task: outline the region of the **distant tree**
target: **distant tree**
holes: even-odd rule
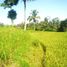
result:
[[[4,0],[4,4],[3,2],[0,6],[4,7],[5,8],[10,8],[14,5],[17,5],[19,1],[20,0]]]
[[[12,21],[16,19],[16,15],[17,15],[16,11],[12,9],[13,10],[8,11],[8,16],[7,17],[11,19],[12,24],[12,26],[14,22]]]
[[[34,23],[34,31],[35,29],[35,25],[37,21],[37,19],[41,19],[39,18],[41,17],[37,16],[38,12],[37,10],[33,10],[31,14],[31,16],[29,16],[27,20],[29,20],[29,22],[33,21]]]
[[[49,18],[51,17],[48,16],[44,18],[45,23],[46,22],[49,22]]]
[[[57,30],[60,26],[60,21],[58,17],[54,18],[53,18],[51,22],[52,22],[53,30],[53,31],[57,31]]]
[[[37,26],[37,30],[43,31],[47,30],[48,22],[48,18],[46,16],[43,21],[40,22]]]
[[[60,26],[58,30],[59,31],[63,32],[67,31],[67,19],[63,20],[65,21],[61,21]]]
[[[33,27],[34,23],[32,22],[27,24],[27,29],[29,30],[33,30]]]
[[[4,24],[0,22],[0,26],[3,27],[4,25]]]
[[[60,23],[59,18],[55,18],[50,21],[50,19],[49,21],[50,17],[46,17],[45,17],[43,22],[42,20],[39,24],[38,22],[36,29],[37,27],[37,30],[44,31],[58,31],[56,30],[60,27]]]
[[[17,24],[16,27],[24,29],[24,23],[19,23],[21,24]]]
[[[49,18],[47,17],[45,17],[44,20],[44,30],[48,30],[48,26],[49,20],[48,22]]]
[[[24,4],[24,30],[26,30],[26,2],[29,1],[33,1],[31,0],[23,0]]]

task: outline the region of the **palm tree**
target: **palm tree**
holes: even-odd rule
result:
[[[31,16],[29,16],[27,20],[29,20],[29,22],[32,21],[34,22],[34,31],[35,29],[35,25],[37,21],[37,19],[40,19],[40,16],[37,16],[38,12],[37,10],[33,10],[31,14]]]
[[[24,30],[26,30],[26,1],[28,0],[23,0],[24,4]]]
[[[26,2],[29,1],[33,1],[31,0],[23,0],[24,4],[24,30],[26,30]]]

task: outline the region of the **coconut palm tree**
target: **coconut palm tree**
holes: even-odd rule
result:
[[[32,0],[23,0],[24,6],[24,30],[26,30],[26,2],[29,1],[34,1]]]
[[[33,10],[31,14],[31,16],[29,16],[27,20],[29,20],[29,22],[33,21],[34,23],[34,31],[35,29],[35,25],[37,21],[37,19],[40,19],[40,16],[37,16],[38,12],[37,10]]]

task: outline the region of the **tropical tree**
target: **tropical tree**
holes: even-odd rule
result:
[[[14,5],[17,5],[19,0],[3,0],[5,1],[1,4],[0,5],[2,7],[6,8],[10,8]]]
[[[39,18],[41,17],[37,16],[38,12],[37,10],[33,10],[31,14],[31,16],[29,16],[27,20],[29,20],[29,22],[33,21],[34,23],[34,31],[35,29],[35,25],[37,21],[37,19],[41,19]]]
[[[58,31],[57,30],[60,26],[60,21],[58,17],[54,18],[53,18],[51,22],[52,22],[52,26],[54,31]]]
[[[11,19],[12,24],[12,26],[14,22],[12,21],[16,19],[16,15],[17,15],[16,11],[12,9],[13,10],[8,11],[8,16],[7,17]]]
[[[17,5],[20,0],[5,0],[3,4],[1,5],[4,6],[5,8],[8,7],[12,7],[13,5]],[[26,2],[29,1],[33,1],[31,0],[22,0],[24,4],[24,30],[26,30]]]
[[[67,31],[67,19],[66,19],[62,21],[61,20],[60,26],[58,30],[59,31],[63,32]]]

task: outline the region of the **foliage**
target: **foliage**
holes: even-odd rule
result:
[[[36,28],[36,26],[35,26],[38,18],[39,20],[40,18],[41,17],[37,16],[38,12],[37,10],[33,10],[31,14],[31,16],[29,16],[27,20],[29,20],[29,22],[33,21],[34,23],[34,31]]]
[[[56,33],[58,32],[43,32],[37,31],[39,32],[35,31],[37,32],[29,31],[24,31],[20,28],[8,27],[0,27],[0,67],[4,66],[5,67],[5,66],[8,67],[14,67],[12,66],[17,67],[23,67],[21,66],[30,67],[43,67],[45,64],[45,67],[63,67],[67,66],[67,62],[66,57],[67,59],[67,55],[66,52],[67,54],[66,48],[67,44],[66,46],[67,42],[67,32],[62,32],[64,33],[60,32]]]
[[[58,31],[65,32],[63,31],[67,31],[67,20],[66,18],[63,22],[62,20],[59,28]]]
[[[2,23],[0,23],[0,26],[3,27],[5,25]]]
[[[16,18],[16,14],[17,15],[16,11],[12,9],[12,11],[11,9],[8,13],[8,19],[9,17],[12,21],[13,24],[13,20],[17,19]]]
[[[46,54],[45,59],[46,57],[45,61],[44,65],[45,63],[45,67],[63,67],[67,66],[67,53],[66,55],[67,51],[67,32],[45,32],[35,31],[37,32],[33,32],[32,35],[33,36],[34,36],[42,42],[46,47]]]
[[[4,3],[9,6],[17,5],[19,0],[5,0]]]
[[[21,28],[7,27],[0,27],[0,67],[3,67],[1,66],[6,67],[40,67],[38,66],[42,67],[41,64],[41,60],[43,56],[43,52],[41,46],[40,45],[40,41],[35,41],[38,40],[34,37],[31,36],[33,35],[29,34],[31,33],[27,31],[23,31]],[[34,43],[38,45],[38,47],[34,46]]]
[[[5,8],[10,8],[14,5],[17,5],[19,0],[4,0],[4,2],[0,5],[2,8],[3,6],[5,10]]]
[[[58,20],[60,19],[58,18],[57,17],[52,19],[51,22],[46,16],[44,20],[44,21],[37,22],[35,25],[35,30],[40,31],[54,31],[58,32],[56,31],[63,32],[67,31],[67,19],[62,21]],[[34,26],[34,23],[32,22],[27,24],[27,28],[33,30]],[[29,21],[33,20],[31,15],[30,17],[29,15],[29,19],[28,17]]]
[[[33,10],[31,14],[31,16],[29,16],[27,20],[29,20],[29,22],[34,21],[32,22],[36,23],[37,19],[41,17],[37,16],[38,12],[37,10]]]

